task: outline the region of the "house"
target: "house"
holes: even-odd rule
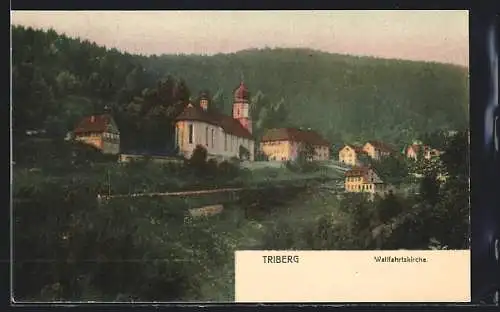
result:
[[[307,152],[306,149],[310,146],[311,148],[312,160],[328,160],[330,156],[329,148],[331,144],[319,134],[312,130],[305,130],[293,128],[276,128],[274,129],[268,129],[261,138],[260,147],[261,151],[267,156],[269,160],[276,160],[283,161],[296,160],[301,152]]]
[[[339,160],[340,162],[351,166],[355,166],[359,164],[360,163],[359,158],[360,155],[365,154],[362,147],[357,146],[353,145],[345,145],[339,152]]]
[[[421,156],[428,160],[438,157],[442,154],[442,152],[436,149],[434,149],[429,146],[421,144],[413,144],[409,146],[406,149],[405,153],[406,157],[411,159],[416,160]]]
[[[180,154],[189,159],[197,145],[205,146],[209,158],[214,158],[220,160],[229,159],[234,157],[254,160],[255,144],[252,134],[252,122],[249,113],[249,93],[247,88],[242,81],[239,86],[234,92],[234,98],[232,116],[228,116],[221,113],[214,109],[209,109],[209,100],[205,94],[201,94],[198,105],[188,104],[184,110],[175,120],[175,143],[178,148]]]
[[[346,192],[355,193],[367,193],[371,195],[377,194],[382,196],[392,191],[392,188],[385,183],[381,180],[373,169],[369,167],[361,166],[356,166],[346,172],[345,175],[344,188]]]
[[[73,139],[80,141],[93,146],[99,149],[105,154],[119,154],[120,150],[120,132],[112,116],[106,113],[106,114],[88,116],[82,119],[77,125],[73,131]]]
[[[369,141],[363,146],[362,150],[371,158],[375,160],[379,160],[384,157],[386,157],[390,155],[394,152],[393,148],[389,145],[383,142],[377,141]]]

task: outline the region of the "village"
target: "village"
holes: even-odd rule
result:
[[[395,186],[380,177],[373,164],[389,157],[399,157],[411,162],[422,158],[428,161],[438,160],[442,151],[417,141],[410,143],[404,150],[399,151],[390,144],[374,140],[368,141],[364,145],[344,144],[336,156],[330,152],[332,144],[314,129],[290,128],[268,128],[259,139],[252,135],[252,120],[250,116],[250,93],[242,80],[233,93],[232,117],[209,108],[209,99],[206,93],[201,92],[197,103],[190,102],[175,120],[175,143],[178,153],[177,157],[154,155],[135,154],[120,152],[120,131],[111,113],[89,116],[80,121],[72,133],[68,135],[67,140],[76,140],[93,146],[106,154],[117,155],[120,163],[124,163],[147,158],[154,162],[161,163],[177,162],[181,159],[189,159],[197,147],[205,149],[208,158],[220,162],[224,160],[236,159],[247,165],[284,164],[295,161],[303,155],[308,162],[316,162],[332,166],[343,173],[342,191],[346,193],[366,193],[369,199],[373,199],[375,195],[382,196],[398,191]],[[264,155],[265,160],[256,160],[256,154]],[[415,178],[422,178],[422,173],[412,173]],[[440,175],[439,179],[445,179],[445,175]]]

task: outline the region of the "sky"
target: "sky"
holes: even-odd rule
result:
[[[11,11],[11,21],[12,25],[21,25],[45,29],[52,28],[58,32],[96,42],[97,44],[127,52],[147,55],[156,54],[204,54],[229,53],[252,48],[279,47],[287,48],[300,47],[335,53],[396,59],[450,63],[468,67],[469,55],[468,11],[400,11],[389,11],[52,11]]]

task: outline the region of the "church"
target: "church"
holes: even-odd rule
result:
[[[235,89],[233,96],[232,116],[228,116],[208,107],[210,102],[207,93],[202,93],[198,103],[192,103],[188,104],[182,113],[178,115],[175,121],[175,143],[178,148],[180,154],[186,158],[190,158],[196,146],[201,145],[207,150],[208,158],[213,158],[219,160],[227,160],[234,157],[252,161],[254,160],[255,147],[255,141],[252,134],[252,122],[249,110],[250,93],[245,85],[242,81],[239,86]]]

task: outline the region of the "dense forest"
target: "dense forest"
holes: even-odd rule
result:
[[[372,139],[379,139],[401,146],[427,133],[439,130],[461,130],[468,126],[468,69],[451,65],[345,56],[303,49],[278,49],[248,50],[235,53],[210,56],[183,55],[142,56],[129,54],[99,46],[86,40],[69,38],[52,30],[45,31],[15,26],[12,29],[12,51],[13,102],[14,112],[13,125],[15,141],[21,142],[27,129],[46,129],[51,136],[64,136],[83,115],[102,112],[106,107],[112,110],[122,132],[122,148],[126,150],[148,148],[163,150],[169,148],[171,118],[190,100],[195,100],[200,91],[207,90],[211,93],[214,106],[230,114],[232,99],[232,92],[243,76],[252,94],[252,111],[257,137],[263,128],[285,126],[311,127],[319,131],[335,144]]]

